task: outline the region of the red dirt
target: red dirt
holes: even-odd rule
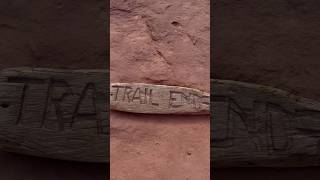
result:
[[[209,1],[205,0],[152,0],[131,0],[125,1],[111,0],[111,21],[110,25],[111,47],[110,77],[112,82],[139,82],[183,86],[195,88],[209,92],[210,86],[210,55],[209,50],[210,46]],[[111,180],[118,180],[187,180],[204,180],[209,179],[209,164],[210,148],[209,144],[210,130],[210,121],[209,116],[148,115],[124,113],[112,111],[110,116],[111,142]]]

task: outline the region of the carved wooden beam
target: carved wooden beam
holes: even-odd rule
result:
[[[108,94],[107,90],[108,86],[107,71],[101,70],[81,70],[77,71],[42,69],[19,68],[3,70],[0,76],[0,149],[2,150],[58,159],[94,162],[107,162],[109,153],[108,144],[109,139],[108,134],[108,106],[107,102]]]
[[[320,103],[304,98],[296,96],[281,90],[269,87],[232,81],[218,80],[212,80],[211,85],[212,90],[211,103],[212,113],[211,118],[211,155],[212,165],[216,167],[245,166],[293,167],[312,166],[320,166]]]

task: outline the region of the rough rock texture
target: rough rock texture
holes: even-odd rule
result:
[[[210,23],[209,1],[205,0],[119,0],[112,0],[110,8],[111,17],[110,21],[111,51],[110,74],[111,82],[123,82],[128,83],[135,82],[183,86],[198,89],[209,92],[210,86],[209,70],[210,60],[210,42],[209,37]],[[209,179],[209,134],[210,124],[209,116],[163,115],[146,115],[125,113],[112,111],[110,116],[111,150],[111,180],[147,180],[151,179],[158,180],[162,179],[171,180],[204,180]]]
[[[52,0],[43,1],[39,0],[28,1],[22,0],[2,0],[0,3],[0,69],[23,66],[49,68],[76,69],[102,69],[107,67],[107,38],[103,38],[107,36],[107,12],[107,1],[95,0],[82,0],[74,1]],[[69,162],[17,155],[0,152],[0,179],[5,179],[16,180],[20,179],[31,180],[40,180],[44,179],[51,180],[79,179],[88,180],[86,179],[98,180],[107,179],[107,175],[108,169],[106,164],[82,163]]]
[[[291,92],[297,95],[320,101],[320,63],[319,59],[320,53],[319,49],[320,39],[320,23],[318,20],[319,16],[320,2],[315,0],[288,0],[284,1],[272,0],[268,1],[252,0],[245,0],[241,1],[235,0],[216,0],[213,4],[213,25],[212,29],[215,29],[212,43],[213,51],[213,59],[211,72],[214,78],[235,80],[272,86],[278,88]],[[299,179],[303,178],[303,173],[308,175],[308,179],[319,179],[319,168],[308,169],[304,168],[302,169],[286,169],[282,170],[264,169],[250,169],[246,170],[242,169],[233,169],[217,170],[213,172],[213,177],[220,180],[237,178],[244,179]]]

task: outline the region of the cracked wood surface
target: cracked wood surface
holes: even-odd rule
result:
[[[224,167],[239,166],[243,167],[250,166],[289,167],[316,166],[320,165],[320,103],[316,102],[312,100],[296,96],[284,91],[270,87],[232,81],[220,80],[212,80],[211,85],[212,89],[211,102],[212,113],[211,118],[211,159],[213,167]]]
[[[107,100],[108,96],[107,89],[108,86],[107,71],[101,70],[82,70],[76,71],[43,69],[18,68],[14,69],[6,69],[1,71],[0,80],[0,149],[2,150],[58,159],[94,162],[107,162],[109,153],[108,144],[109,139],[108,132],[108,107]]]

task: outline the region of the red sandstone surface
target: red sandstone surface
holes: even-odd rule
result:
[[[111,82],[137,82],[183,86],[195,88],[209,92],[210,86],[210,38],[210,13],[208,0],[129,0],[123,1],[111,0],[110,15],[110,35],[111,39],[110,50],[110,74]],[[134,114],[112,111],[110,116],[111,174],[111,180],[205,180],[209,179],[210,148],[209,144],[210,130],[210,121],[209,116],[165,115],[152,115]]]

